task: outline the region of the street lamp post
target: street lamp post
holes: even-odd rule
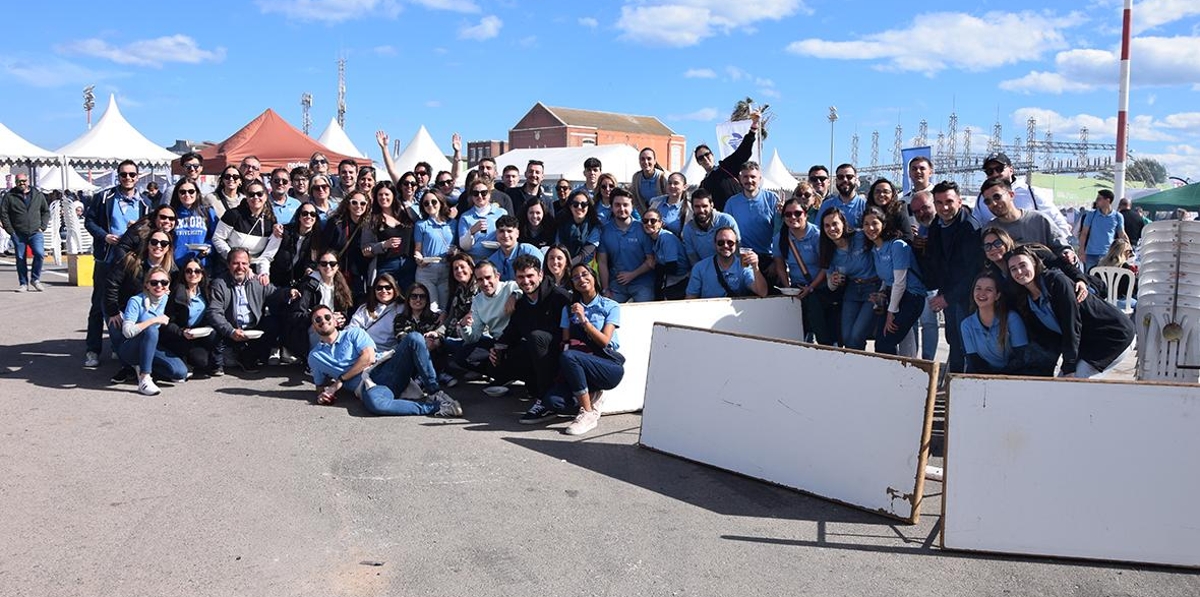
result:
[[[830,138],[830,156],[829,167],[834,169],[834,125],[838,118],[838,114],[836,106],[830,106],[828,118],[831,127]]]

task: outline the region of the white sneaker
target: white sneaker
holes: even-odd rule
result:
[[[16,292],[20,293],[24,293],[28,291],[28,285],[24,284],[20,284],[17,289]]]
[[[598,410],[593,409],[589,411],[581,410],[574,420],[565,430],[566,435],[582,435],[591,431],[597,427],[601,415]]]
[[[83,365],[84,368],[93,369],[98,368],[100,363],[99,356],[96,352],[88,351],[85,356],[85,361]]]
[[[138,391],[142,394],[148,396],[154,396],[160,394],[160,390],[153,380],[151,376],[146,376],[141,378],[138,385]]]
[[[272,350],[268,358],[268,365],[272,366],[276,366],[280,364],[280,350],[277,348]]]
[[[45,289],[44,285],[38,280],[32,281],[32,288],[39,292],[43,292]]]

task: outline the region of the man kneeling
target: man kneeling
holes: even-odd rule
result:
[[[376,364],[374,342],[364,330],[355,326],[338,331],[332,310],[321,304],[312,311],[312,326],[319,340],[310,352],[308,361],[318,390],[318,404],[332,404],[338,391],[344,387],[360,395],[367,410],[376,415],[413,415],[460,416],[462,411],[458,403],[436,387],[436,378],[433,387],[421,402],[397,398],[401,390],[408,385],[413,369],[411,362],[416,352],[408,348],[409,342],[400,342],[394,355],[387,354]],[[378,383],[371,379],[372,370],[377,375]]]

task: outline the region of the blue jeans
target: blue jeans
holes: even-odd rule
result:
[[[424,338],[420,333],[411,332],[399,339],[392,357],[371,371],[371,379],[376,385],[362,392],[362,398],[364,405],[371,413],[379,415],[428,415],[438,410],[439,405],[431,402],[409,400],[398,397],[409,384],[415,374],[422,388],[427,392],[435,392],[440,389]]]
[[[961,335],[961,323],[969,311],[966,306],[952,302],[948,302],[947,307],[943,310],[945,338],[949,346],[949,352],[947,366],[950,373],[961,373],[965,371],[965,351]]]
[[[91,298],[91,305],[87,320],[86,343],[86,351],[98,353],[102,352],[103,333],[105,326],[105,319],[103,311],[103,298],[106,285],[109,266],[100,259],[95,259],[93,271],[93,288]]]
[[[652,281],[649,283],[644,283],[639,280],[629,285],[622,285],[616,282],[615,274],[610,277],[610,285],[608,289],[613,300],[619,303],[631,302],[649,302],[654,300],[654,287]]]
[[[580,409],[579,397],[585,394],[615,388],[623,378],[624,372],[623,365],[602,355],[591,354],[576,350],[568,350],[561,353],[559,360],[559,368],[562,379],[551,389],[543,400],[543,404],[555,412],[564,413],[571,413]]]
[[[44,258],[44,235],[38,231],[24,236],[19,232],[12,237],[16,254],[16,268],[20,285],[26,285],[40,280]],[[27,271],[26,252],[26,246],[32,250],[32,269]]]
[[[926,302],[924,294],[905,292],[901,300],[898,313],[893,315],[893,322],[899,329],[895,332],[888,332],[884,329],[886,325],[887,315],[880,316],[875,337],[875,353],[896,355],[900,343],[910,331],[919,317]]]
[[[845,292],[843,300],[841,318],[842,345],[847,348],[861,350],[865,348],[867,335],[874,328],[876,315],[873,310],[873,305],[869,299],[871,293],[875,292],[878,287],[878,281],[862,283],[850,282]]]
[[[922,313],[918,320],[918,325],[920,332],[920,344],[921,358],[925,360],[935,360],[939,342],[938,325],[938,314],[933,311],[926,300]]]
[[[117,350],[118,357],[125,366],[138,367],[141,373],[152,373],[154,377],[173,381],[185,379],[188,371],[185,363],[178,357],[159,348],[159,325],[153,325],[148,327],[136,336],[124,340]]]

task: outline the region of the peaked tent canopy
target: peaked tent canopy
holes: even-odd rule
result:
[[[263,174],[268,174],[272,169],[281,167],[289,169],[298,166],[307,166],[313,153],[318,152],[324,153],[334,168],[342,159],[352,159],[361,166],[371,165],[370,160],[361,157],[337,152],[314,140],[287,122],[271,109],[268,109],[222,142],[204,149],[200,153],[204,161],[204,170],[209,173],[218,173],[228,165],[237,166],[245,157],[254,156],[260,160]],[[181,174],[179,160],[172,163],[172,170]]]
[[[349,138],[342,127],[337,122],[336,117],[331,117],[329,125],[325,129],[318,138],[318,142],[332,150],[340,153],[356,157],[367,158],[367,156],[357,148]]]
[[[763,186],[767,188],[776,189],[783,189],[787,191],[789,196],[798,183],[797,179],[793,176],[783,163],[776,148],[771,159],[762,172],[764,181]]]
[[[697,163],[694,151],[682,171],[690,187],[698,187],[707,173],[702,166]]]
[[[0,123],[0,164],[7,165],[32,163],[38,165],[53,164],[59,161],[58,156],[46,150],[31,143],[9,129],[4,124]]]
[[[1144,196],[1133,201],[1134,206],[1140,206],[1148,212],[1167,211],[1181,208],[1192,211],[1200,209],[1200,182],[1181,186]]]
[[[613,175],[619,183],[627,184],[632,178],[633,173],[640,170],[638,159],[638,149],[628,145],[618,144],[563,148],[535,148],[514,150],[495,157],[498,172],[508,165],[515,165],[523,171],[528,161],[532,159],[542,161],[544,165],[545,182],[553,181],[559,178],[565,178],[573,182],[583,182],[583,162],[590,157],[597,157],[602,163],[602,171]]]
[[[67,157],[73,164],[98,167],[113,166],[124,160],[129,159],[141,165],[165,165],[178,156],[155,144],[140,133],[122,116],[115,99],[115,95],[111,95],[107,109],[95,126],[68,144],[58,149],[56,153]]]
[[[400,172],[412,171],[416,164],[423,161],[430,164],[434,174],[441,171],[451,171],[452,164],[435,142],[425,127],[422,124],[410,142],[394,160],[396,169]]]
[[[81,176],[72,168],[65,168],[66,177],[64,182],[64,169],[57,165],[37,167],[33,185],[44,191],[61,190],[92,192],[99,190],[100,186],[89,182]]]

